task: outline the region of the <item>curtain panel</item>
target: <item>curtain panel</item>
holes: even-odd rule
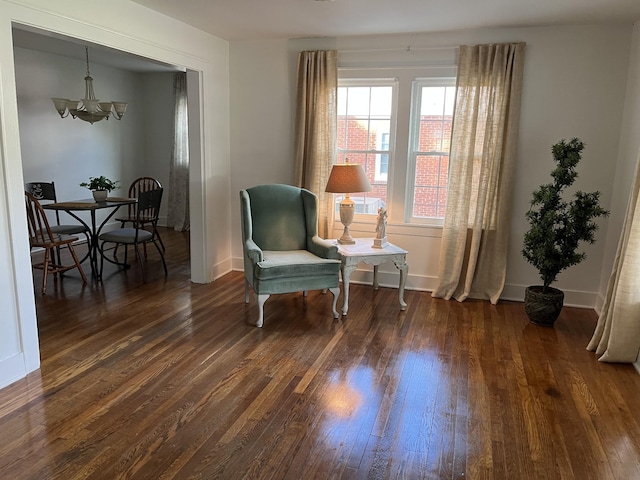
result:
[[[174,74],[174,134],[169,176],[169,192],[167,225],[177,231],[185,231],[190,229],[189,208],[189,160],[188,137],[187,94],[187,82],[185,73]]]
[[[634,182],[617,251],[607,289],[604,306],[592,338],[586,349],[595,352],[601,362],[611,362],[632,363],[637,360],[640,349],[640,160],[639,158]]]
[[[460,46],[450,157],[449,189],[442,238],[437,286],[432,296],[462,301],[469,297],[474,298],[489,299],[493,304],[497,303],[504,286],[512,197],[512,188],[516,159],[517,136],[519,125],[525,43],[512,43],[508,44]]]
[[[299,53],[297,68],[297,97],[294,166],[294,177],[296,185],[308,189],[318,196],[318,235],[326,239],[330,231],[329,226],[333,218],[332,195],[325,193],[326,184],[336,156],[337,102],[337,50],[328,51],[304,51]]]

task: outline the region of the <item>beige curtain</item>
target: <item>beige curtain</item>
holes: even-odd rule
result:
[[[332,217],[332,194],[325,194],[325,187],[335,158],[336,146],[337,99],[337,51],[305,51],[299,53],[297,71],[297,100],[294,172],[296,184],[313,192],[318,196],[319,203],[318,216],[318,234],[325,239],[329,232],[329,223]]]
[[[640,349],[640,197],[640,159],[636,171],[635,182],[628,205],[626,216],[611,276],[609,281],[604,305],[593,336],[587,348],[599,355],[599,361],[606,362],[619,362],[632,363],[637,360]]]
[[[187,96],[187,85],[185,73],[174,74],[174,127],[173,148],[170,163],[167,225],[177,231],[185,231],[190,229],[189,208],[189,160],[188,137]]]
[[[496,304],[504,287],[511,201],[519,120],[525,43],[511,44],[460,46],[456,100],[452,133],[448,198],[443,230],[438,284],[432,296],[462,301],[469,297],[487,299]]]

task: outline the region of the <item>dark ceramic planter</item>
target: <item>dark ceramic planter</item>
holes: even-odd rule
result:
[[[546,292],[543,293],[543,286],[528,286],[525,291],[525,310],[530,321],[536,325],[552,327],[557,319],[563,306],[564,293],[560,290],[551,287],[547,287]]]

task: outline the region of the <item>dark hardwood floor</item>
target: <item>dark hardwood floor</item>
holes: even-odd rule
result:
[[[162,229],[170,275],[165,279],[156,251],[149,250],[147,285],[142,283],[137,265],[123,273],[110,266],[103,283],[82,287],[77,271],[49,284],[47,296],[36,293],[42,368],[0,392],[0,479],[26,479],[316,479],[636,479],[640,478],[640,376],[631,365],[600,364],[585,348],[597,320],[594,311],[565,308],[554,329],[528,324],[522,304],[507,301],[494,306],[482,301],[455,302],[432,299],[427,292],[406,292],[407,311],[399,311],[396,289],[352,285],[349,316],[335,321],[330,313],[331,295],[318,292],[274,296],[266,303],[264,328],[251,326],[257,316],[256,302],[244,305],[242,273],[233,272],[207,286],[189,283],[188,235]],[[40,286],[40,272],[35,272],[35,285]]]

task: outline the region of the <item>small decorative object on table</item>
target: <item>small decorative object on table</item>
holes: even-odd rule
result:
[[[108,193],[119,188],[119,181],[113,181],[109,179],[104,176],[98,177],[90,177],[89,182],[83,182],[78,185],[92,190],[93,195],[95,202],[103,202],[107,200]]]
[[[384,248],[387,243],[386,230],[387,214],[386,209],[380,207],[378,210],[378,216],[376,230],[376,237],[374,240],[372,247],[375,248]]]

